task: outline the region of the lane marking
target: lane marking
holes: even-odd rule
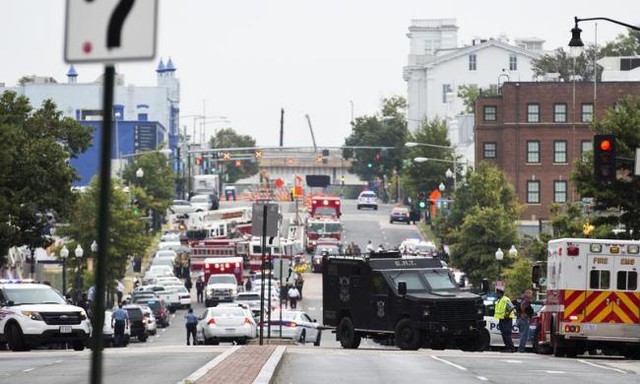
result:
[[[436,356],[430,356],[434,359],[441,362],[456,368],[462,371],[467,371],[467,368],[447,360],[440,358]]]
[[[27,368],[29,369],[25,369],[21,372],[29,372],[34,370],[36,368]]]
[[[520,364],[524,362],[520,360],[503,360],[504,362],[509,363],[516,364]]]
[[[481,381],[488,381],[488,378],[487,378],[483,376],[475,376]]]
[[[584,360],[580,359],[576,360],[581,363],[589,365],[594,367],[617,372],[624,374],[627,374],[627,372],[623,370],[615,368],[597,364]]]
[[[547,370],[543,372],[546,372],[544,373],[553,374],[563,374],[566,372],[562,371]]]

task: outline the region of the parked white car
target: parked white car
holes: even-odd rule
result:
[[[195,212],[207,211],[211,210],[212,206],[212,202],[210,196],[208,195],[195,195],[190,198],[190,202],[192,206],[195,210]]]
[[[300,343],[314,342],[314,346],[319,346],[321,341],[321,332],[320,325],[306,313],[300,310],[283,310],[281,311],[273,311],[261,326],[263,330],[263,335],[267,335],[271,337],[277,337],[287,339],[292,339]]]
[[[144,304],[138,304],[141,306],[145,320],[145,324],[148,332],[151,335],[155,335],[157,332],[157,322],[154,315],[152,310],[148,305]]]
[[[359,210],[362,208],[371,208],[377,211],[378,207],[378,202],[376,194],[372,191],[366,190],[368,191],[362,191],[359,195],[357,201],[357,209]]]
[[[196,212],[196,208],[188,201],[184,200],[174,200],[168,209],[168,213],[171,214],[182,215],[191,213]]]
[[[231,342],[235,341],[238,344],[246,344],[247,341],[256,337],[257,331],[257,326],[249,310],[243,308],[239,306],[225,305],[207,308],[200,317],[197,327],[197,338],[205,344],[217,345],[221,342]]]

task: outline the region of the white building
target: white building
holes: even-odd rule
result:
[[[451,144],[459,148],[458,153],[473,162],[473,153],[466,150],[473,142],[473,118],[460,118],[466,114],[462,99],[457,96],[459,86],[475,86],[481,89],[496,89],[505,81],[533,81],[532,60],[542,55],[543,40],[535,38],[517,39],[513,45],[504,35],[496,39],[474,39],[470,45],[458,46],[456,19],[439,19],[413,20],[409,28],[410,50],[408,57],[408,63],[403,72],[404,79],[407,83],[408,120],[409,130],[415,131],[424,119],[447,119]]]
[[[165,65],[161,59],[157,68],[157,81],[155,85],[146,86],[126,85],[123,74],[117,74],[115,78],[113,116],[115,132],[113,138],[112,170],[116,173],[129,155],[139,152],[156,149],[163,145],[175,151],[178,143],[178,127],[180,92],[180,82],[175,76],[176,69],[170,58]],[[83,83],[78,83],[78,73],[72,65],[67,74],[67,82],[58,83],[53,77],[35,77],[21,85],[10,87],[0,86],[0,94],[9,90],[28,97],[33,108],[39,108],[44,100],[52,99],[65,117],[73,118],[96,129],[91,149],[71,161],[82,179],[76,185],[87,185],[99,168],[99,155],[100,132],[103,110],[102,99],[103,95],[102,76],[94,81]]]

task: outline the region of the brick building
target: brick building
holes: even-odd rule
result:
[[[640,82],[598,82],[594,94],[594,84],[589,82],[507,82],[502,85],[500,96],[479,97],[476,103],[475,149],[476,163],[487,161],[495,164],[504,171],[514,186],[519,202],[526,207],[521,216],[521,220],[536,220],[549,218],[549,207],[552,202],[564,203],[580,200],[570,179],[574,161],[586,151],[592,151],[593,133],[588,126],[595,116],[603,116],[605,111],[615,105],[616,101],[631,94],[640,95]]]

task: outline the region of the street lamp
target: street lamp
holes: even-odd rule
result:
[[[60,251],[60,257],[62,261],[62,284],[63,296],[67,297],[66,296],[66,259],[67,259],[69,255],[69,251],[66,246],[65,244],[62,249]]]
[[[446,188],[445,187],[444,183],[441,182],[438,187],[441,193],[445,191]]]
[[[138,168],[135,173],[136,177],[140,180],[144,175],[144,170],[142,168]]]
[[[501,249],[499,247],[495,253],[495,257],[498,263],[498,281],[502,280],[501,279],[501,263],[504,257],[504,253]]]
[[[581,18],[574,17],[575,26],[571,29],[572,37],[569,43],[570,50],[570,54],[574,57],[578,56],[582,51],[584,44],[581,39],[581,34],[582,30],[578,27],[578,23],[582,21],[589,21],[602,20],[611,22],[640,32],[640,27],[632,25],[612,19],[604,17]]]
[[[508,252],[508,253],[511,258],[513,258],[517,257],[518,253],[518,251],[515,246],[516,245],[512,245]]]

